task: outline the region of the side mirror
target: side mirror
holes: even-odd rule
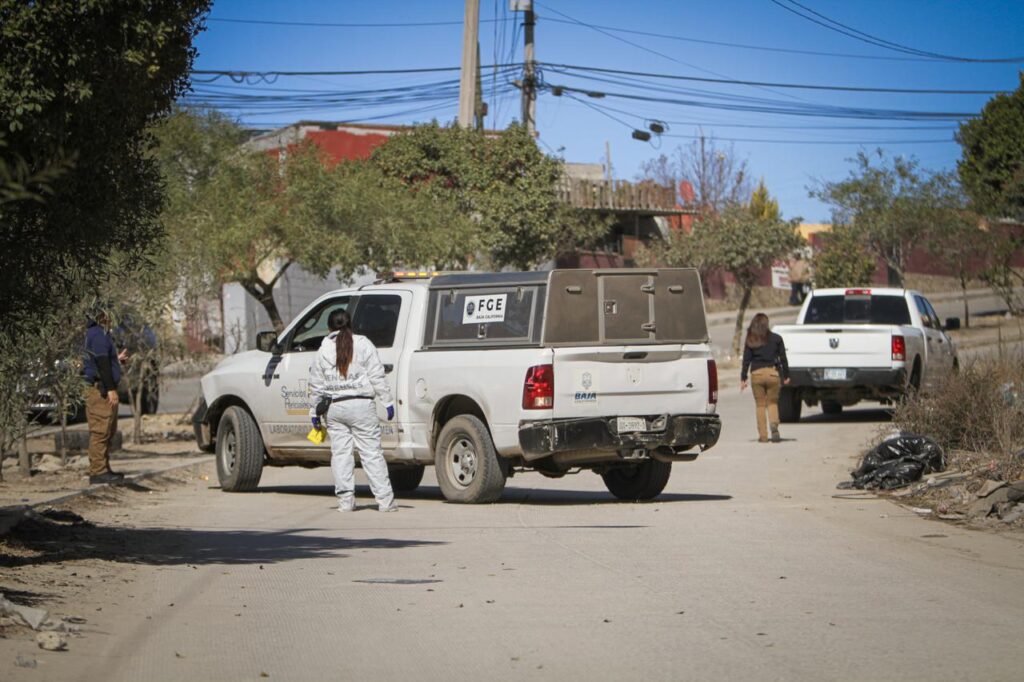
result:
[[[277,341],[277,334],[273,331],[264,331],[258,333],[256,337],[256,346],[258,350],[271,353],[275,355],[280,355],[282,350],[280,345]]]
[[[956,317],[950,317],[946,319],[944,329],[948,331],[953,331],[961,329],[961,323],[960,318]]]

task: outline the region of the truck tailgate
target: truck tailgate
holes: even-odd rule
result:
[[[708,412],[708,356],[705,348],[689,350],[685,346],[673,345],[650,345],[555,348],[553,361],[555,380],[553,418],[669,414],[704,414]]]
[[[852,367],[867,368],[890,367],[892,360],[892,326],[855,324],[851,325],[803,325],[779,326],[773,330],[784,338],[789,366],[804,368]]]

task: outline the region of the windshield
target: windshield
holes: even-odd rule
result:
[[[905,298],[901,296],[885,295],[825,295],[812,297],[804,319],[804,324],[862,324],[907,325],[911,323],[910,314]]]

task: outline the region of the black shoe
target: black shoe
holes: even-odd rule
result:
[[[118,484],[124,481],[124,474],[109,471],[102,474],[89,477],[89,482],[91,485],[100,484]]]
[[[771,432],[771,442],[776,443],[781,443],[782,440],[778,429],[773,429]]]

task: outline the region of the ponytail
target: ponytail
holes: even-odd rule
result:
[[[344,310],[334,310],[328,318],[328,328],[333,332],[337,332],[335,340],[336,346],[336,356],[337,368],[342,377],[346,377],[353,357],[353,339],[350,315]]]

